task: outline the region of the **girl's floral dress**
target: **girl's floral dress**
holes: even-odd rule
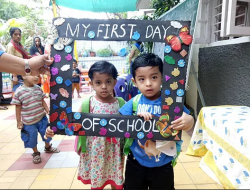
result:
[[[86,146],[87,150],[86,153],[80,153],[80,160],[79,167],[78,180],[80,180],[85,184],[91,184],[91,189],[102,189],[109,184],[114,186],[118,189],[123,189],[123,174],[124,158],[122,155],[122,148],[123,148],[121,140],[119,138],[115,138],[115,141],[112,137],[109,141],[104,137],[99,137],[91,136],[86,138]],[[112,103],[103,103],[98,100],[93,96],[90,100],[90,113],[103,114],[118,114],[119,104],[118,100]]]

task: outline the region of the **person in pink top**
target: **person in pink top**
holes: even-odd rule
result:
[[[53,148],[51,143],[50,145],[51,138],[46,139],[45,141],[44,137],[48,122],[47,116],[45,115],[49,113],[49,109],[44,99],[45,95],[42,90],[37,84],[39,77],[37,76],[31,76],[25,75],[27,76],[23,76],[24,83],[22,86],[18,87],[13,96],[11,104],[16,105],[16,110],[17,128],[21,130],[21,138],[24,142],[25,148],[32,148],[34,152],[32,155],[33,157],[33,163],[36,164],[41,163],[41,158],[40,153],[37,148],[37,136],[39,131],[42,138],[45,143],[45,147],[44,151],[47,153],[56,153],[61,152],[57,148]]]

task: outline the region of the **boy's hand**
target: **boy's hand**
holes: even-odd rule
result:
[[[189,130],[193,127],[194,123],[194,120],[192,116],[187,114],[184,111],[182,115],[179,119],[178,119],[174,121],[170,124],[172,124],[170,127],[176,130]]]
[[[148,121],[152,119],[152,115],[148,112],[140,112],[142,113],[137,113],[137,116],[142,117],[143,117],[145,121]]]
[[[21,130],[23,128],[23,124],[22,121],[18,121],[20,122],[17,122],[17,128]]]
[[[52,130],[48,127],[46,130],[44,137],[46,140],[48,137],[52,137],[50,138],[54,137],[54,131]]]

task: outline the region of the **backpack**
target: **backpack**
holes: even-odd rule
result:
[[[176,147],[177,153],[173,160],[172,161],[172,166],[174,167],[177,163],[177,159],[181,151],[181,149],[182,141],[176,141]],[[125,141],[124,150],[124,154],[127,156],[128,155],[130,151],[130,147],[132,144],[134,139],[128,138],[126,138]],[[137,109],[138,104],[140,99],[142,95],[143,94],[139,94],[135,96],[133,100],[133,115],[136,115]]]
[[[75,152],[77,152],[80,156],[80,152],[85,153],[86,151],[86,136],[77,136],[75,140]],[[82,103],[81,110],[82,113],[89,113],[90,109],[90,98],[93,96],[90,96],[86,98],[85,97]],[[118,101],[119,102],[119,106],[122,107],[125,103],[124,99],[120,97],[115,97]]]

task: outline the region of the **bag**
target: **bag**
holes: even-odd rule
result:
[[[81,152],[84,153],[86,152],[86,136],[77,136],[75,139],[75,144],[74,148],[76,153],[77,153],[79,156]],[[89,113],[90,109],[90,98],[93,96],[88,96],[90,97],[85,98],[82,103],[82,105],[81,112],[84,113]],[[119,104],[119,107],[122,107],[125,103],[124,99],[120,97],[114,97],[118,100]]]
[[[130,151],[130,146],[132,145],[133,141],[133,139],[131,138],[126,138],[125,141],[124,149],[124,153],[127,157]],[[137,107],[140,99],[142,95],[143,94],[140,94],[136,95],[133,99],[133,112],[132,112],[134,116],[136,115],[137,111]]]

